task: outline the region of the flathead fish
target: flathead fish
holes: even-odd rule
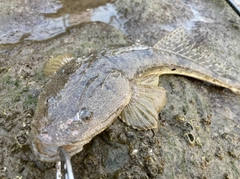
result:
[[[240,94],[240,82],[238,78],[240,75],[237,70],[221,64],[214,56],[201,52],[188,43],[186,31],[182,28],[178,28],[160,41],[152,47],[138,45],[122,48],[109,52],[104,56],[99,57],[93,56],[83,59],[76,59],[69,62],[56,72],[45,86],[42,92],[39,96],[37,108],[34,119],[31,126],[32,132],[32,147],[34,152],[41,160],[51,162],[59,160],[57,150],[58,146],[61,146],[72,156],[81,151],[84,145],[88,143],[92,138],[107,128],[118,116],[128,125],[140,130],[146,130],[154,128],[158,128],[158,114],[166,103],[166,92],[162,87],[158,86],[159,80],[159,76],[165,74],[174,74],[187,76],[202,80],[229,89],[235,93]]]

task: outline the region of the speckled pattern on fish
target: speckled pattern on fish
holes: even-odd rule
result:
[[[201,53],[188,43],[186,33],[184,29],[178,28],[160,41],[152,47],[136,45],[107,52],[105,56],[99,57],[91,56],[87,58],[73,60],[65,65],[53,75],[50,81],[45,86],[39,97],[38,104],[34,119],[32,123],[32,137],[33,141],[32,146],[34,153],[43,161],[53,162],[59,159],[57,151],[58,146],[63,146],[68,153],[72,156],[81,151],[83,146],[87,143],[95,136],[107,128],[118,116],[127,124],[138,130],[146,130],[154,128],[158,128],[158,114],[166,103],[166,91],[158,85],[159,76],[163,74],[174,74],[188,76],[212,83],[213,84],[227,88],[240,95],[240,83],[238,78],[239,74],[233,67],[227,67],[214,62],[217,60],[213,56],[206,53]]]

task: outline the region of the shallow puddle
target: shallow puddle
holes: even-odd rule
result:
[[[0,31],[0,44],[18,43],[22,40],[27,40],[40,41],[48,39],[56,36],[65,32],[67,28],[86,22],[93,22],[98,21],[103,22],[124,31],[123,27],[124,19],[120,17],[116,10],[114,5],[109,0],[87,1],[68,1],[64,0],[60,1],[49,1],[45,2],[39,1],[33,3],[31,2],[21,1],[23,2],[18,1],[14,3],[15,0],[10,2],[4,2],[0,3],[0,16],[1,14],[0,23],[1,24]],[[21,4],[21,8],[17,5]]]

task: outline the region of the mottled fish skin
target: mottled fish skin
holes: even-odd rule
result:
[[[91,57],[81,60],[74,60],[66,65],[52,76],[51,80],[45,86],[39,97],[38,105],[32,125],[32,147],[35,154],[43,161],[53,162],[59,160],[57,149],[58,146],[63,146],[70,156],[72,156],[81,151],[83,146],[87,143],[95,136],[107,128],[114,120],[118,116],[129,125],[136,129],[145,130],[158,127],[158,114],[164,106],[166,102],[166,93],[164,89],[158,86],[158,77],[163,74],[175,74],[188,76],[212,83],[229,89],[240,95],[240,82],[230,74],[228,79],[224,73],[215,72],[197,60],[207,58],[203,55],[199,55],[196,51],[185,42],[186,35],[184,29],[178,29],[153,47],[137,45],[120,49],[110,52],[101,58]]]

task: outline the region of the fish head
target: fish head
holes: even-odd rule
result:
[[[64,84],[56,90],[54,87],[55,82],[64,77],[58,76],[46,85],[39,97],[38,104],[34,119],[31,125],[32,133],[32,148],[35,155],[42,161],[53,162],[60,160],[57,150],[60,145],[72,156],[81,151],[84,145],[88,143],[92,138],[107,128],[121,112],[125,106],[129,103],[131,94],[129,81],[119,72],[97,73],[94,69],[89,73],[86,72],[82,73],[78,73],[77,71],[69,77]],[[55,93],[47,91],[57,91]]]

